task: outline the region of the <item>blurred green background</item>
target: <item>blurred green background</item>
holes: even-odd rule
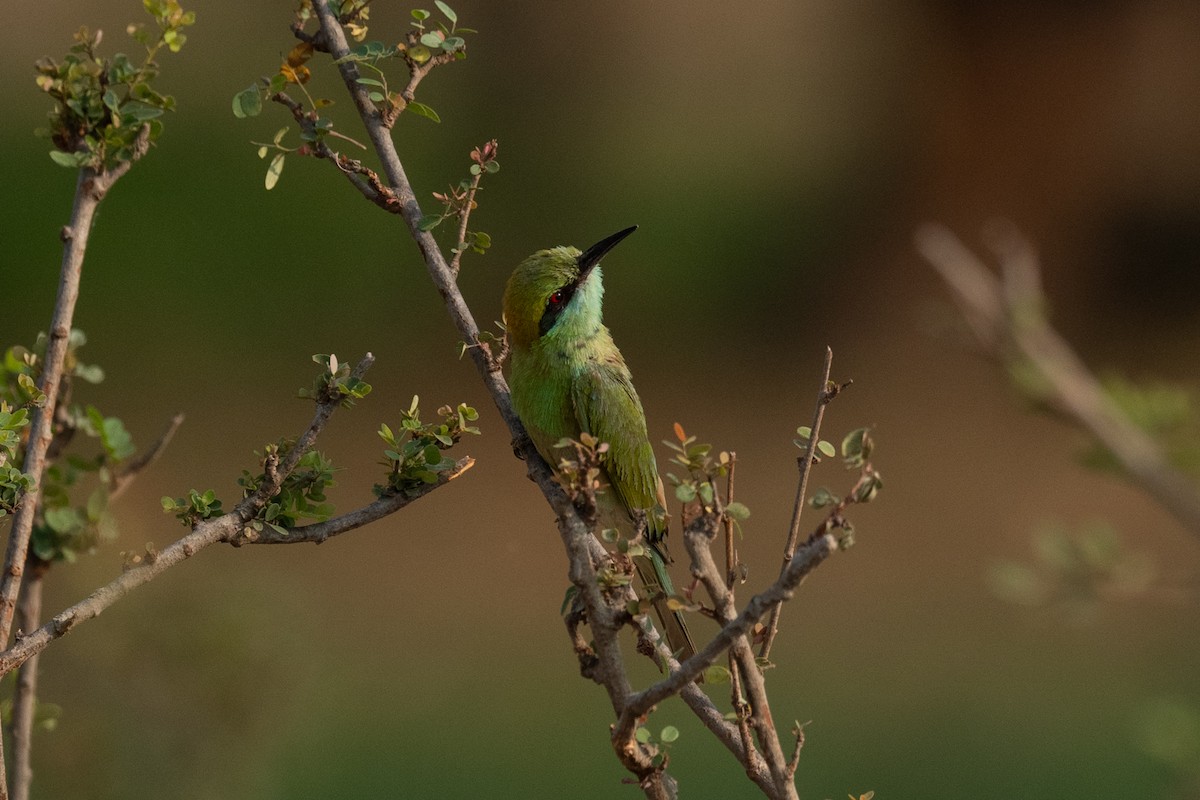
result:
[[[877,798],[1178,798],[1187,772],[1149,754],[1143,720],[1154,704],[1200,712],[1197,578],[1200,544],[1132,487],[1077,467],[1078,434],[1023,410],[996,369],[972,353],[936,280],[910,247],[915,224],[938,218],[970,238],[990,216],[1008,215],[1039,242],[1057,323],[1092,365],[1190,383],[1200,338],[1200,10],[1188,0],[980,4],[959,0],[746,2],[456,3],[461,22],[476,29],[466,62],[434,72],[419,94],[443,119],[402,118],[394,134],[422,203],[465,174],[470,148],[497,137],[503,171],[488,181],[473,223],[496,242],[487,257],[466,257],[461,284],[482,325],[498,317],[503,282],[518,259],[541,246],[589,243],[634,222],[641,230],[606,261],[607,320],[633,369],[655,440],[669,437],[673,421],[739,456],[739,496],[754,510],[742,545],[753,591],[776,574],[794,488],[794,428],[809,421],[824,345],[833,347],[836,379],[856,382],[826,416],[830,438],[874,424],[886,492],[857,514],[859,546],[819,569],[788,608],[769,680],[777,719],[811,720],[797,781],[803,797],[836,798],[874,788]],[[277,189],[266,193],[253,145],[290,122],[280,108],[237,121],[229,101],[290,50],[290,2],[195,1],[198,20],[182,53],[163,57],[162,86],[180,101],[159,146],[116,186],[97,218],[76,319],[109,380],[84,394],[148,444],[176,410],[188,418],[166,456],[120,500],[121,541],[48,578],[47,614],[67,606],[120,570],[119,551],[168,542],[183,531],[159,510],[159,496],[212,487],[231,505],[255,449],[306,424],[311,406],[293,397],[314,375],[311,353],[376,354],[372,397],[334,419],[320,446],[345,469],[333,499],[345,511],[369,499],[381,445],[374,432],[419,393],[428,405],[464,401],[479,407],[484,435],[460,447],[480,459],[471,473],[393,518],[320,547],[211,549],[129,597],[45,652],[41,696],[66,709],[57,731],[37,734],[35,798],[634,797],[606,742],[610,710],[601,689],[580,679],[558,615],[567,566],[549,512],[511,453],[507,437],[399,223],[363,201],[326,163],[290,158]],[[28,342],[48,325],[73,181],[32,134],[50,106],[33,84],[33,60],[64,53],[78,25],[103,28],[105,52],[134,49],[123,28],[143,13],[137,0],[12,5],[0,34],[6,118],[1,126],[0,261],[6,284],[0,343]],[[992,596],[986,575],[1000,560],[1030,560],[1031,532],[1048,519],[1073,528],[1104,518],[1157,563],[1160,585],[1191,590],[1102,604],[1087,618],[1009,605]],[[741,771],[674,701],[652,720],[683,728],[671,762],[686,797],[751,796]],[[398,39],[410,5],[376,0],[370,38]],[[352,111],[332,79],[316,81],[340,130],[356,133]],[[831,463],[814,480],[837,489],[846,477]]]

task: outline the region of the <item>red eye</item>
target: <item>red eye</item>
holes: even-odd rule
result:
[[[563,294],[561,290],[557,290],[551,294],[548,300],[548,304],[555,306],[560,305],[563,301]]]

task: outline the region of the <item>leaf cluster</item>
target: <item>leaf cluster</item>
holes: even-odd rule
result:
[[[473,149],[470,156],[472,162],[469,170],[471,177],[461,180],[455,185],[450,186],[445,192],[433,192],[432,196],[443,206],[438,212],[423,216],[419,223],[419,228],[424,231],[432,231],[448,219],[465,220],[477,206],[476,193],[482,190],[481,181],[483,175],[497,173],[501,167],[497,159],[498,143],[494,138],[484,145]],[[493,244],[490,235],[484,232],[467,230],[450,252],[457,254],[470,250],[481,255]]]
[[[1057,524],[1043,524],[1033,537],[1034,563],[1002,562],[991,570],[989,577],[993,592],[1000,598],[1016,604],[1031,606],[1058,606],[1078,616],[1091,614],[1102,599],[1111,596],[1135,596],[1151,589],[1155,579],[1155,566],[1146,554],[1127,550],[1114,527],[1102,521],[1082,526],[1078,531],[1070,531]]]
[[[92,551],[100,543],[116,536],[116,524],[108,509],[108,501],[119,468],[136,450],[131,436],[120,418],[106,416],[94,406],[75,405],[57,410],[55,436],[61,448],[80,434],[99,443],[99,451],[86,455],[75,452],[48,466],[43,476],[39,514],[31,533],[30,548],[33,555],[43,561],[73,561],[79,554]],[[21,494],[31,488],[28,478],[17,470],[14,464],[24,460],[25,443],[21,438],[28,421],[28,409],[45,405],[46,397],[37,386],[43,370],[47,339],[42,333],[31,348],[12,346],[5,352],[0,379],[0,515],[13,511]],[[88,341],[81,329],[70,332],[64,368],[68,381],[75,379],[97,384],[105,377],[101,367],[82,363],[77,352]],[[73,502],[72,495],[86,489],[88,498],[82,503]],[[83,484],[89,476],[94,479],[90,491]]]
[[[639,726],[634,733],[634,737],[637,742],[647,748],[652,754],[652,764],[656,767],[664,765],[667,757],[666,752],[672,744],[680,738],[680,730],[674,725],[663,726],[657,737],[648,727]]]
[[[224,513],[221,502],[217,497],[215,491],[210,489],[202,492],[190,488],[186,497],[174,499],[166,495],[160,499],[164,512],[174,515],[185,527],[192,528],[201,521],[220,516]]]
[[[279,481],[279,487],[242,530],[245,536],[253,540],[267,528],[284,536],[302,520],[324,521],[332,515],[334,508],[327,500],[326,493],[334,484],[335,465],[317,450],[308,450],[299,459],[294,469]],[[324,368],[310,389],[300,389],[299,396],[323,403],[337,402],[346,407],[370,393],[372,387],[351,373],[350,365],[339,362],[336,355],[317,354],[311,359]],[[172,514],[188,527],[226,513],[212,489],[202,492],[191,488],[185,498],[162,497],[161,502],[164,512]],[[295,440],[284,439],[268,445],[259,454],[259,471],[244,470],[237,482],[245,498],[258,491],[265,485],[274,485],[279,458],[294,448]]]
[[[51,732],[55,730],[62,716],[63,710],[60,705],[43,701],[35,698],[33,725],[34,729],[45,732]],[[4,726],[8,727],[12,725],[13,696],[18,674],[15,670],[5,675],[0,682],[0,718]]]
[[[14,408],[5,400],[0,400],[0,518],[14,512],[20,500],[30,488],[31,480],[17,465],[20,461],[19,454],[22,438],[29,423],[27,408]]]
[[[1143,430],[1161,445],[1173,465],[1195,476],[1200,474],[1200,426],[1192,393],[1183,388],[1165,383],[1138,383],[1116,374],[1103,376],[1102,383],[1106,396],[1132,423]],[[1080,456],[1084,464],[1094,469],[1112,472],[1121,472],[1121,466],[1111,452],[1097,442],[1093,442]]]
[[[153,143],[162,132],[161,114],[175,108],[175,100],[152,87],[159,70],[155,58],[162,47],[177,53],[187,40],[183,30],[195,22],[195,12],[184,12],[176,0],[143,0],[143,6],[156,23],[153,31],[140,24],[131,24],[126,31],[145,49],[140,64],[121,52],[108,59],[97,54],[103,32],[82,28],[74,35],[75,43],[60,62],[46,56],[36,62],[36,84],[56,102],[50,114],[50,127],[41,133],[50,137],[56,148],[49,154],[56,164],[70,168],[89,167],[99,172],[136,158],[144,145],[141,138]]]
[[[267,527],[284,536],[302,520],[323,521],[333,514],[334,506],[327,502],[326,490],[334,486],[334,474],[337,468],[320,451],[310,450],[301,456],[295,469],[283,478],[279,489],[247,524],[245,532],[252,537]],[[243,488],[243,497],[247,497],[257,491],[268,479],[266,469],[269,462],[276,462],[280,455],[288,452],[296,445],[293,439],[282,439],[278,443],[266,446],[260,456],[260,472],[245,471],[236,483]]]
[[[103,483],[93,488],[83,506],[72,505],[71,490],[85,473],[107,469],[72,457],[66,466],[56,464],[48,468],[45,474],[45,487],[42,494],[40,519],[32,530],[29,547],[34,556],[45,562],[60,561],[73,562],[79,554],[91,552],[101,543],[115,540],[117,533],[116,521],[108,511],[109,491]]]
[[[602,466],[609,450],[609,445],[586,431],[580,434],[579,439],[564,437],[554,444],[554,449],[565,451],[555,468],[556,479],[587,521],[594,520],[596,509],[596,495],[604,491],[604,485],[601,480]],[[603,537],[612,542],[615,536],[602,531]]]
[[[843,463],[848,470],[857,469],[860,476],[845,498],[824,487],[815,489],[808,501],[810,506],[816,509],[830,507],[841,508],[851,503],[861,504],[871,502],[883,487],[881,475],[875,470],[870,461],[875,444],[869,428],[854,429],[843,438],[840,448]],[[795,441],[803,449],[808,447],[811,431],[805,427],[798,430],[801,438]],[[828,457],[833,456],[831,443],[820,441],[817,450]],[[814,462],[819,462],[819,458],[814,455]]]
[[[414,100],[414,88],[424,73],[434,65],[466,58],[466,41],[462,36],[477,31],[459,26],[456,11],[440,0],[434,2],[442,18],[434,21],[432,13],[421,8],[412,11],[412,28],[401,41],[393,44],[377,40],[365,41],[368,30],[369,0],[345,0],[334,4],[334,10],[352,38],[359,43],[334,64],[352,63],[371,75],[360,75],[356,80],[389,128],[404,110],[440,123],[440,116],[432,107]],[[333,121],[321,114],[321,110],[333,104],[332,100],[311,96],[306,87],[313,75],[308,64],[321,47],[315,35],[305,33],[304,29],[316,16],[310,0],[302,0],[292,28],[301,41],[290,50],[275,75],[252,84],[233,96],[232,111],[237,118],[255,117],[261,113],[264,99],[279,99],[290,85],[302,91],[307,101],[308,111],[292,110],[301,121],[300,144],[294,147],[283,144],[286,128],[277,132],[271,143],[256,142],[260,159],[272,154],[265,180],[267,190],[276,186],[288,154],[311,155],[322,152],[321,147],[329,136],[345,137],[335,131]],[[389,85],[386,62],[397,59],[404,61],[409,74],[405,87],[398,91]]]
[[[688,436],[680,423],[674,423],[676,441],[662,440],[672,452],[670,463],[684,468],[687,472],[683,477],[667,472],[668,481],[673,485],[676,499],[685,504],[699,503],[705,513],[714,511],[717,496],[715,485],[716,480],[729,474],[732,456],[726,451],[720,451],[715,460],[711,457],[712,444],[698,443],[696,436]],[[741,523],[749,518],[750,510],[744,503],[731,502],[724,507],[723,512],[741,532]]]
[[[337,400],[345,408],[353,407],[356,401],[365,398],[372,389],[371,385],[353,375],[349,364],[339,362],[335,354],[316,354],[311,358],[314,362],[324,367],[325,371],[316,378],[309,389],[302,388],[297,392],[300,398],[313,400],[319,403]]]
[[[478,411],[462,402],[456,407],[445,405],[436,410],[437,420],[426,423],[420,420],[419,396],[414,395],[409,408],[401,413],[401,420],[396,430],[382,422],[378,434],[385,444],[384,458],[380,463],[387,468],[387,480],[385,484],[375,486],[376,495],[383,496],[399,493],[410,494],[423,485],[437,483],[441,474],[455,468],[455,460],[442,454],[461,439],[462,435],[479,435],[479,429],[470,424],[478,419]]]

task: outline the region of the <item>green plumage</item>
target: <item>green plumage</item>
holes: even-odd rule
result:
[[[603,287],[599,259],[633,228],[625,230],[582,252],[573,247],[557,247],[535,253],[518,266],[508,282],[503,303],[510,344],[510,384],[514,406],[541,456],[554,467],[562,457],[553,446],[564,437],[577,439],[584,431],[609,444],[602,479],[607,486],[597,499],[600,526],[617,529],[625,536],[635,535],[634,511],[646,511],[648,556],[634,559],[639,575],[651,596],[657,596],[655,607],[672,649],[685,658],[695,651],[680,613],[669,611],[662,596],[676,593],[667,572],[665,501],[652,447],[649,442],[644,412],[623,358],[602,320]]]

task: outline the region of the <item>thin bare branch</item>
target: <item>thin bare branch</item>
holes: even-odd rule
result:
[[[270,95],[270,100],[286,107],[313,143],[302,148],[300,152],[331,162],[365,198],[389,213],[399,214],[401,210],[399,202],[389,188],[385,186],[377,174],[358,160],[334,151],[318,136],[315,124],[319,116],[314,112],[306,111],[302,105],[283,91]],[[340,134],[336,134],[361,147],[365,146]]]
[[[456,278],[460,270],[462,253],[466,248],[466,238],[471,211],[474,206],[474,198],[479,188],[483,173],[482,169],[478,174],[474,175],[468,190],[466,201],[461,214],[457,234],[457,242],[449,267]]]
[[[13,699],[11,731],[13,748],[12,800],[28,800],[33,778],[31,761],[32,747],[32,738],[37,702],[38,658],[36,654],[22,665],[18,674]],[[44,562],[30,566],[31,573],[23,584],[15,619],[18,632],[33,629],[40,624],[43,581],[46,566]]]
[[[792,756],[788,763],[788,772],[794,776],[798,768],[799,759],[805,743],[805,728],[809,723],[797,723],[792,732],[796,739],[793,751]]]
[[[732,592],[738,578],[738,564],[733,533],[734,521],[732,517],[727,514],[722,517],[724,533],[726,576],[727,587]],[[730,451],[729,455],[725,503],[727,508],[734,500],[735,475],[736,463],[736,452]]]
[[[137,476],[154,463],[162,454],[183,422],[185,416],[181,413],[174,415],[161,435],[152,445],[122,467],[114,477],[110,488],[109,501],[115,500],[124,492]]]
[[[980,343],[989,354],[1005,362],[1015,358],[1030,364],[1044,380],[1052,395],[1051,400],[1115,456],[1127,473],[1192,533],[1200,536],[1200,488],[1171,465],[1162,447],[1115,406],[1105,390],[1063,338],[1050,325],[1043,312],[1045,305],[1034,247],[1009,224],[992,225],[988,236],[1002,268],[1000,279],[945,226],[929,224],[916,231],[916,247],[943,278]]]
[[[803,453],[797,460],[799,476],[788,538],[785,545],[781,572],[787,569],[799,540],[801,518],[806,502],[808,480],[819,441],[825,408],[845,386],[832,383],[830,378],[833,358],[832,349],[827,346],[822,372],[822,377],[810,429],[808,444]],[[782,605],[776,605],[771,612],[759,654],[763,658],[768,658],[778,631]]]
[[[731,703],[736,719],[736,724],[740,741],[744,752],[750,755],[757,755],[750,729],[749,722],[752,710],[744,695],[741,672],[737,658],[731,653],[728,658],[728,662],[731,675]],[[748,774],[750,766],[745,758],[742,763],[747,766]],[[769,774],[764,763],[763,770]]]

